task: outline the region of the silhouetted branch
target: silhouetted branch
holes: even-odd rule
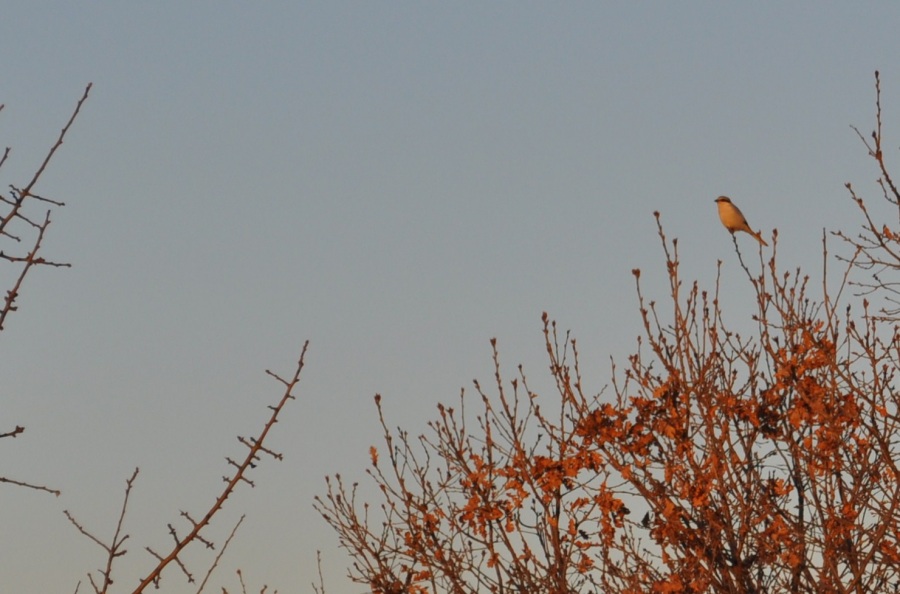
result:
[[[197,591],[197,594],[201,593],[213,572],[216,569],[221,558],[224,554],[235,535],[238,529],[245,518],[245,515],[242,515],[231,531],[220,551],[219,551],[207,572]]]
[[[171,533],[176,542],[170,552],[164,556],[150,551],[159,562],[155,568],[143,579],[138,587],[134,590],[134,594],[142,593],[149,584],[157,584],[164,569],[172,562],[178,564],[191,582],[192,578],[183,565],[179,557],[186,547],[197,539],[212,547],[211,543],[201,538],[200,533],[210,522],[216,513],[221,510],[225,502],[240,482],[247,482],[245,475],[258,459],[259,452],[263,450],[263,443],[269,432],[277,421],[280,413],[288,401],[295,398],[292,393],[298,382],[302,371],[309,341],[304,344],[294,375],[288,381],[268,370],[265,372],[285,386],[285,390],[278,404],[271,408],[273,412],[258,436],[251,442],[246,456],[241,463],[228,462],[236,467],[235,473],[229,478],[226,477],[226,487],[201,519],[196,521],[190,520],[192,527],[189,533],[179,538],[172,527]]]
[[[82,526],[72,515],[68,510],[64,510],[64,514],[79,532],[102,548],[107,552],[106,567],[98,571],[103,578],[99,585],[94,580],[93,575],[87,574],[96,594],[104,594],[113,583],[112,574],[112,567],[115,559],[126,554],[127,550],[122,548],[130,535],[121,535],[128,502],[132,488],[139,472],[137,467],[132,475],[126,482],[126,490],[115,531],[109,546]]]
[[[43,491],[53,494],[58,497],[61,495],[61,491],[49,488],[45,486],[32,484],[27,482],[19,481],[3,477],[0,477],[0,483],[6,483],[14,485],[28,488],[36,490]]]
[[[92,85],[88,83],[83,95],[63,129],[26,186],[20,188],[13,185],[9,185],[11,193],[9,197],[0,195],[0,202],[10,208],[0,216],[0,238],[7,238],[17,244],[23,242],[19,234],[13,232],[10,226],[14,221],[19,221],[37,232],[30,248],[23,254],[11,254],[4,250],[0,250],[0,258],[12,264],[22,265],[11,287],[6,291],[0,311],[0,332],[3,328],[8,315],[17,309],[16,301],[25,278],[32,268],[39,265],[67,268],[70,264],[48,260],[38,255],[46,232],[51,222],[50,216],[51,210],[45,212],[42,220],[33,218],[25,212],[25,206],[32,201],[57,207],[64,206],[63,202],[55,200],[36,194],[34,189],[56,152],[62,144],[88,96]],[[8,147],[0,160],[1,167],[11,153]]]
[[[861,232],[852,237],[839,230],[833,233],[854,248],[851,257],[837,256],[840,260],[850,263],[857,269],[864,272],[861,278],[852,280],[851,284],[859,289],[858,295],[866,296],[876,294],[883,298],[886,304],[880,307],[880,317],[889,320],[895,320],[900,314],[900,282],[892,280],[889,275],[900,270],[900,194],[888,170],[883,149],[882,117],[880,77],[876,70],[876,109],[875,128],[868,139],[856,126],[850,126],[866,148],[870,157],[876,161],[880,176],[877,182],[881,188],[882,198],[896,209],[898,220],[892,223],[877,221],[864,200],[849,182],[845,186],[864,219]]]

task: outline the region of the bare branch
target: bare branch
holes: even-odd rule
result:
[[[31,202],[41,203],[55,207],[64,206],[63,202],[46,198],[35,193],[34,189],[56,152],[62,144],[88,96],[92,85],[88,84],[69,119],[61,131],[55,143],[49,150],[26,186],[22,188],[10,185],[11,197],[0,196],[0,202],[10,208],[0,216],[0,238],[6,237],[17,243],[21,243],[21,237],[10,228],[12,221],[19,221],[37,232],[31,246],[24,255],[11,254],[0,249],[0,258],[10,263],[22,265],[11,288],[7,289],[0,311],[0,332],[3,328],[8,315],[17,309],[16,301],[26,276],[34,266],[39,265],[55,267],[69,267],[69,264],[48,260],[38,255],[46,232],[50,224],[50,210],[45,211],[42,222],[34,219],[24,211],[25,206]],[[10,153],[8,147],[0,160],[0,167],[5,162]]]
[[[242,515],[231,531],[229,535],[221,549],[218,553],[206,574],[197,591],[197,594],[201,594],[207,582],[218,565],[221,558],[224,554],[235,535],[238,529],[245,518],[245,515]]]
[[[163,571],[172,561],[180,566],[186,575],[190,576],[179,557],[183,550],[196,539],[208,543],[200,538],[200,533],[223,507],[225,502],[240,482],[247,481],[245,474],[253,465],[263,447],[264,441],[287,402],[294,398],[292,392],[299,381],[309,343],[308,340],[304,345],[293,376],[287,381],[268,371],[266,373],[285,385],[285,390],[278,404],[272,407],[272,413],[260,433],[255,439],[243,461],[237,465],[237,469],[227,483],[222,492],[200,520],[193,523],[191,531],[183,537],[178,537],[172,529],[172,533],[175,543],[171,551],[164,556],[156,553],[152,553],[159,561],[156,567],[144,578],[133,592],[137,594],[144,591],[147,586],[157,583]]]
[[[27,482],[19,481],[3,477],[0,477],[0,483],[6,483],[14,485],[28,488],[36,490],[43,491],[50,493],[58,497],[61,495],[61,491],[49,488],[45,486],[32,484]]]
[[[97,593],[105,593],[113,583],[112,574],[112,567],[115,559],[128,553],[123,547],[130,535],[123,535],[122,530],[128,502],[132,488],[139,472],[137,467],[132,475],[126,482],[126,488],[121,509],[115,530],[110,543],[106,544],[83,527],[68,510],[63,511],[65,515],[78,531],[102,548],[107,552],[106,564],[104,569],[98,570],[103,579],[99,584],[94,581],[93,575],[88,574],[88,578]]]

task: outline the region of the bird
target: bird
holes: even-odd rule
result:
[[[721,221],[727,230],[733,234],[737,231],[743,231],[751,235],[763,246],[768,246],[767,242],[763,239],[759,233],[751,229],[740,209],[726,196],[719,196],[715,201],[718,208],[718,213]]]

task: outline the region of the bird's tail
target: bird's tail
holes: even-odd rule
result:
[[[752,232],[751,230],[751,235],[763,246],[768,246],[768,243],[764,240],[759,232]]]

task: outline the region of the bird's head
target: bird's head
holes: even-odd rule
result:
[[[717,203],[731,203],[731,201],[728,197],[724,196],[720,196],[714,201]]]

